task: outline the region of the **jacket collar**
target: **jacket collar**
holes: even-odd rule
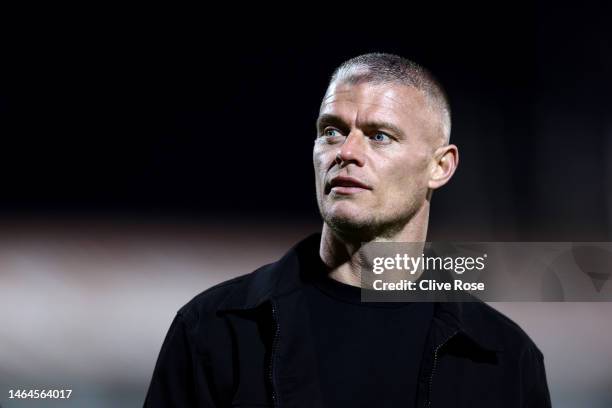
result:
[[[317,233],[311,235],[294,246],[278,261],[261,267],[253,273],[251,279],[242,279],[220,305],[218,310],[222,312],[246,310],[256,308],[266,302],[280,297],[299,289],[313,267],[317,267],[318,253],[321,235]],[[499,351],[503,349],[502,342],[498,335],[487,326],[482,314],[482,307],[488,307],[474,297],[474,302],[435,302],[434,318],[451,330],[459,331],[469,338],[483,349],[491,351]]]

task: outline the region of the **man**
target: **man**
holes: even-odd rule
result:
[[[348,61],[335,71],[321,105],[313,151],[317,199],[324,223],[321,234],[307,238],[289,251],[282,259],[248,274],[220,284],[200,294],[179,311],[162,346],[145,403],[147,407],[169,406],[236,407],[550,407],[542,353],[518,326],[483,303],[422,302],[404,303],[360,303],[360,264],[358,252],[363,243],[379,241],[425,242],[432,192],[449,182],[458,164],[458,148],[450,143],[450,109],[442,88],[425,69],[401,57],[387,54],[367,54]]]

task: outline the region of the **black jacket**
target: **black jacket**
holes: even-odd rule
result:
[[[252,273],[224,282],[203,292],[179,310],[168,332],[159,355],[145,402],[144,407],[322,407],[316,372],[313,343],[307,326],[308,312],[301,287],[307,278],[313,256],[318,256],[320,235],[314,235],[299,243],[277,262],[262,267]],[[497,407],[551,407],[542,353],[523,331],[512,321],[482,302],[457,303],[443,302],[436,304],[421,366],[417,394],[417,407]]]

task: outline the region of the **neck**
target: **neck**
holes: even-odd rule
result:
[[[361,286],[361,269],[359,251],[361,247],[369,242],[425,242],[427,234],[429,211],[428,203],[425,203],[403,227],[390,234],[386,233],[375,237],[368,237],[366,242],[358,237],[346,238],[345,234],[340,234],[324,223],[320,247],[320,256],[323,262],[330,270],[329,276],[337,281],[354,286]]]

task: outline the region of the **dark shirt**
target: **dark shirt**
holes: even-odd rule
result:
[[[415,377],[418,368],[418,386],[416,392],[419,407],[547,408],[551,407],[542,353],[526,334],[512,321],[482,302],[441,302],[433,304],[433,318],[430,310],[418,311],[431,305],[417,303],[396,309],[377,308],[323,293],[325,283],[307,288],[316,269],[308,259],[320,262],[318,255],[321,235],[313,235],[292,248],[283,258],[254,272],[222,283],[201,293],[178,311],[162,345],[144,405],[148,408],[185,407],[221,408],[226,407],[357,407],[413,406]],[[422,339],[427,331],[425,346]]]
[[[315,281],[305,287],[315,347],[321,393],[326,407],[415,407],[417,381],[427,333],[433,314],[433,304],[426,303],[361,302],[361,288],[344,284],[325,276]]]

